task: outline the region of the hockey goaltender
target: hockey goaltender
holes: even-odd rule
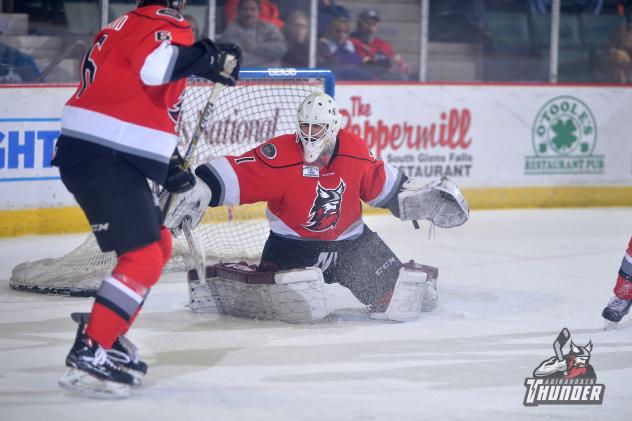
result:
[[[304,322],[320,319],[328,315],[323,283],[337,283],[349,289],[359,301],[368,306],[370,317],[399,321],[415,320],[424,311],[429,311],[437,307],[437,268],[412,262],[403,264],[378,235],[366,226],[362,218],[362,201],[379,208],[385,208],[402,220],[428,220],[440,227],[454,227],[465,223],[469,216],[468,204],[455,184],[444,178],[427,184],[418,178],[409,178],[389,164],[372,156],[364,140],[349,131],[341,129],[341,116],[333,98],[323,93],[312,93],[303,100],[298,110],[296,132],[276,137],[241,155],[215,158],[195,169],[196,183],[193,189],[177,195],[164,223],[174,232],[180,230],[185,222],[194,227],[199,224],[207,205],[211,207],[266,202],[270,231],[258,267],[241,264],[220,264],[207,270],[207,280],[190,279],[191,307],[198,312],[213,308],[221,313],[254,318]]]

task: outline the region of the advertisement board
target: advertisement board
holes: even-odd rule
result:
[[[374,155],[393,165],[410,177],[420,177],[429,180],[443,176],[451,178],[463,188],[473,208],[533,206],[575,206],[632,205],[632,139],[628,129],[632,123],[629,107],[632,102],[632,87],[618,86],[439,84],[396,83],[392,84],[339,83],[336,88],[336,99],[343,118],[342,127],[364,137]],[[82,219],[73,199],[60,181],[57,169],[50,165],[56,139],[59,135],[61,111],[64,103],[75,90],[71,85],[52,86],[2,86],[0,93],[0,235],[13,235],[29,232],[55,232],[60,229],[55,220],[64,218],[61,209],[69,208],[74,218]],[[42,229],[41,219],[48,221]],[[25,225],[22,221],[37,221]]]

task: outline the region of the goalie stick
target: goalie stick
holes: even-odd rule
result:
[[[183,170],[187,171],[190,166],[191,160],[195,152],[200,139],[214,114],[215,106],[221,91],[226,85],[215,82],[205,106],[201,113],[197,124],[186,152],[183,158]],[[182,230],[186,238],[188,246],[192,256],[196,270],[200,279],[204,279],[206,263],[205,258],[204,249],[195,235],[189,223],[183,223]],[[163,223],[168,212],[171,206],[174,194],[163,189],[159,197],[161,212],[161,224]],[[226,58],[226,61],[222,75],[228,78],[237,64],[237,57],[229,54]]]

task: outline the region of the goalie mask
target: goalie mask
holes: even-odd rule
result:
[[[136,4],[138,8],[147,6],[152,5],[158,5],[167,7],[175,10],[181,14],[185,8],[186,4],[186,0],[136,0]]]
[[[298,110],[296,140],[301,143],[305,163],[313,163],[320,159],[327,161],[334,149],[337,135],[341,125],[341,117],[333,98],[325,93],[312,93],[304,99]]]

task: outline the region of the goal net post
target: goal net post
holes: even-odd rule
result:
[[[216,156],[239,155],[276,136],[295,132],[298,106],[307,95],[314,92],[324,92],[335,96],[335,77],[329,69],[316,69],[272,68],[274,69],[242,69],[237,86],[224,89],[215,106],[214,115],[204,131],[191,161],[193,168]],[[103,278],[109,274],[116,264],[115,252],[101,253],[93,233],[89,235],[77,248],[60,257],[21,263],[13,268],[9,284],[14,289],[41,293],[80,296],[94,296]],[[208,208],[200,225],[193,231],[204,248],[208,262],[243,260],[257,263],[269,232],[264,203],[243,206]],[[200,115],[210,94],[213,83],[202,79],[190,79],[179,103],[168,111],[177,117],[178,149],[184,154],[194,132]],[[185,271],[193,267],[185,238],[182,234],[173,241],[173,255],[163,272]]]

